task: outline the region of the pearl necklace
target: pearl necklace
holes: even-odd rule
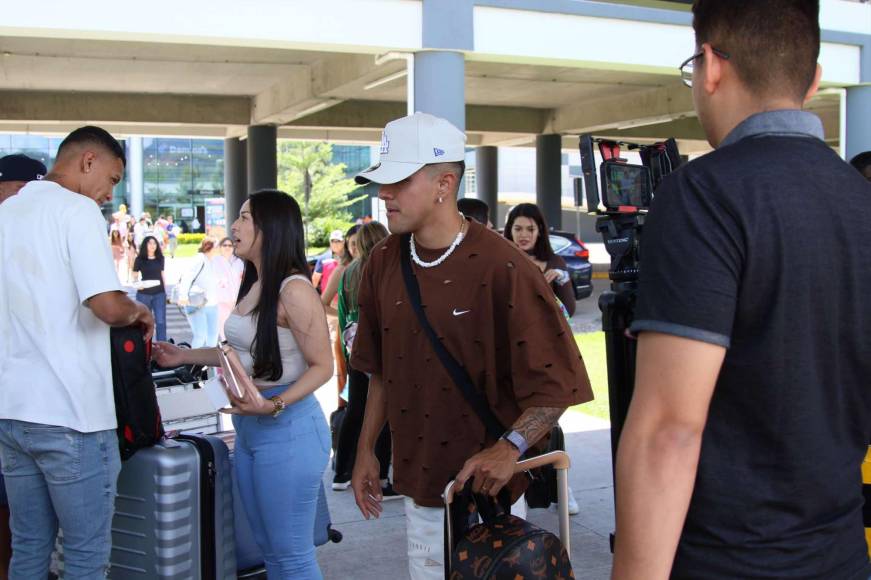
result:
[[[416,251],[416,247],[414,239],[414,234],[411,235],[410,240],[410,252],[414,263],[423,268],[430,268],[438,266],[442,263],[452,254],[462,241],[464,237],[464,231],[465,217],[461,212],[460,215],[462,220],[460,230],[453,242],[443,254],[435,260],[430,262],[426,262],[420,259]]]

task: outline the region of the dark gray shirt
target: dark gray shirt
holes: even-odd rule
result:
[[[693,495],[673,568],[673,578],[868,578],[871,573],[864,536],[860,466],[871,438],[871,306],[866,298],[871,281],[871,186],[822,141],[822,126],[815,116],[798,111],[777,111],[752,116],[735,128],[719,149],[683,167],[664,180],[655,197],[643,234],[639,298],[633,332],[656,331],[728,347],[712,398]]]

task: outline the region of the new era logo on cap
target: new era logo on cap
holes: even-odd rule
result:
[[[399,182],[409,177],[427,164],[461,161],[465,160],[465,135],[447,120],[428,114],[419,112],[412,115],[398,119],[387,124],[382,135],[379,163],[356,175],[355,179],[360,185],[372,182],[380,184],[390,184]]]
[[[21,181],[25,182],[43,179],[47,172],[45,165],[39,161],[21,154],[14,154],[0,158],[0,181]]]

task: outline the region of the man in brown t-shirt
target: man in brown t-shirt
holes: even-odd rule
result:
[[[388,123],[382,139],[380,164],[358,175],[357,181],[381,183],[379,197],[385,201],[391,236],[372,251],[359,290],[360,319],[350,365],[371,375],[367,406],[352,479],[357,504],[366,518],[380,515],[380,481],[373,447],[383,425],[389,419],[394,445],[394,488],[406,497],[411,578],[437,578],[442,576],[441,493],[450,478],[462,483],[474,476],[473,490],[495,495],[512,479],[515,463],[526,448],[549,432],[567,406],[592,400],[589,381],[572,333],[540,271],[517,249],[496,233],[463,217],[456,210],[456,194],[464,167],[465,136],[446,120],[420,113]],[[489,437],[483,424],[439,360],[412,307],[402,278],[400,235],[410,234],[411,257],[427,319],[448,351],[460,362],[508,432],[497,441]],[[437,522],[439,533],[418,533],[429,522]]]

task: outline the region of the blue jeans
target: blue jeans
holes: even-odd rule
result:
[[[313,535],[319,487],[328,461],[331,443],[329,429],[317,399],[311,395],[290,406],[280,416],[233,416],[233,423],[237,432],[235,447],[235,473],[242,502],[256,542],[263,552],[269,580],[321,580],[322,576],[316,560]],[[282,393],[287,387],[281,386],[262,392],[266,398]]]
[[[104,579],[108,569],[111,546],[111,529],[117,480],[121,465],[116,432],[112,430],[84,433],[63,427],[0,419],[0,457],[12,516],[11,521],[13,555],[10,570],[10,580],[29,580],[47,577],[52,552],[59,524],[64,533],[63,541],[65,578],[72,580]]]
[[[187,317],[192,330],[193,336],[191,343],[191,348],[213,347],[218,344],[218,305],[208,305],[195,310],[191,308],[186,309]]]
[[[141,292],[137,292],[136,297],[137,301],[147,306],[153,313],[155,320],[155,330],[156,340],[161,341],[166,341],[166,293],[162,292],[155,294],[149,294]]]

